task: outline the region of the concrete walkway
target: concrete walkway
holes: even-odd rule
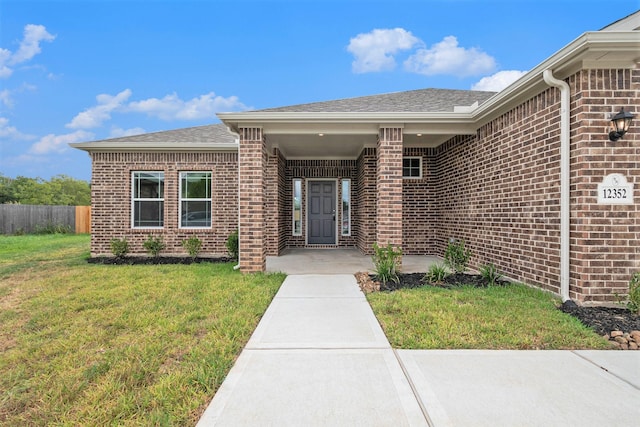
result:
[[[199,422],[198,426],[482,426],[636,426],[640,417],[640,351],[488,351],[392,350],[371,309],[352,275],[290,275],[286,279],[242,353]]]

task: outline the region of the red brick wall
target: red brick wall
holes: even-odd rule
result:
[[[640,271],[640,140],[637,118],[632,125],[631,131],[618,141],[612,143],[608,138],[608,119],[622,107],[638,115],[640,111],[640,70],[631,70],[589,70],[580,72],[569,80],[572,92],[572,179],[571,262],[572,268],[571,295],[590,302],[616,301],[617,297],[627,294],[630,277],[633,272]],[[607,205],[597,204],[597,185],[610,173],[621,173],[634,185],[635,201],[634,205]]]
[[[352,218],[353,223],[352,234],[355,233],[356,241],[356,245],[360,251],[366,254],[373,254],[372,248],[376,237],[377,218],[375,213],[377,196],[376,188],[377,152],[376,148],[365,148],[357,159],[356,166],[357,177],[354,186],[353,198],[354,200],[354,208]]]
[[[437,211],[437,243],[439,255],[443,253],[449,238],[464,239],[473,252],[472,267],[492,262],[512,278],[559,294],[560,234],[560,90],[550,88],[480,128],[476,136],[454,138],[436,149]],[[567,80],[571,88],[571,263],[570,297],[587,302],[616,302],[617,296],[626,294],[631,273],[640,269],[640,201],[637,196],[640,183],[640,153],[638,132],[633,130],[617,143],[608,141],[608,119],[623,106],[635,112],[640,111],[639,70],[593,70],[580,72]],[[621,173],[635,184],[636,203],[629,206],[597,205],[597,186],[608,173]]]
[[[402,175],[403,141],[402,128],[381,128],[379,134],[377,156],[377,203],[376,213],[377,217],[376,242],[381,246],[392,245],[396,247],[402,247],[402,196],[403,180]]]
[[[229,234],[237,228],[238,214],[237,153],[92,153],[92,209],[91,252],[92,256],[112,256],[110,245],[111,238],[127,238],[131,255],[142,255],[147,254],[142,245],[150,234],[162,236],[167,248],[160,255],[187,255],[181,243],[193,235],[197,236],[202,242],[201,256],[223,256],[227,254],[225,243]],[[211,229],[186,230],[178,228],[179,176],[180,171],[212,171],[212,205],[213,213]],[[164,229],[158,230],[132,229],[131,216],[131,191],[132,171],[165,171]]]
[[[266,197],[268,184],[265,178],[268,170],[268,158],[262,128],[241,128],[240,132],[239,155],[239,171],[240,175],[239,194],[240,232],[239,236],[240,256],[240,267],[243,272],[264,271],[266,263],[267,233],[265,229],[266,218],[265,213]]]
[[[436,161],[439,186],[437,202],[438,212],[438,240],[441,255],[450,239],[464,239],[473,253],[472,266],[477,267],[482,264],[493,263],[509,277],[556,292],[559,288],[560,189],[558,92],[551,89],[530,100],[479,129],[477,136],[461,136],[453,139],[438,148]]]
[[[403,253],[407,255],[437,255],[437,217],[436,204],[438,180],[436,175],[435,158],[435,148],[405,148],[403,156],[422,157],[422,179],[403,179],[402,194],[402,245]]]

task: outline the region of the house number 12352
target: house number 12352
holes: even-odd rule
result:
[[[627,189],[625,188],[604,188],[603,190],[602,188],[603,194],[603,198],[606,199],[623,199],[627,198]]]
[[[606,176],[601,183],[598,184],[598,204],[634,204],[633,191],[633,183],[628,182],[625,176],[621,174],[614,173]]]

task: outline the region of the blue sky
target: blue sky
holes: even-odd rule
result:
[[[424,88],[497,90],[541,62],[586,31],[595,31],[639,9],[639,1],[613,2],[598,0],[470,0],[314,1],[310,0],[158,1],[61,1],[1,0],[0,5],[0,175],[49,178],[60,173],[89,181],[92,168],[88,154],[68,147],[68,143],[217,123],[216,112],[239,111]]]

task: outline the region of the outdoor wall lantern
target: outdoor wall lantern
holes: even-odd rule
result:
[[[624,111],[624,108],[621,108],[621,110],[611,118],[611,126],[612,130],[609,134],[609,139],[612,141],[616,141],[620,139],[629,129],[632,120],[636,117],[632,114]]]

